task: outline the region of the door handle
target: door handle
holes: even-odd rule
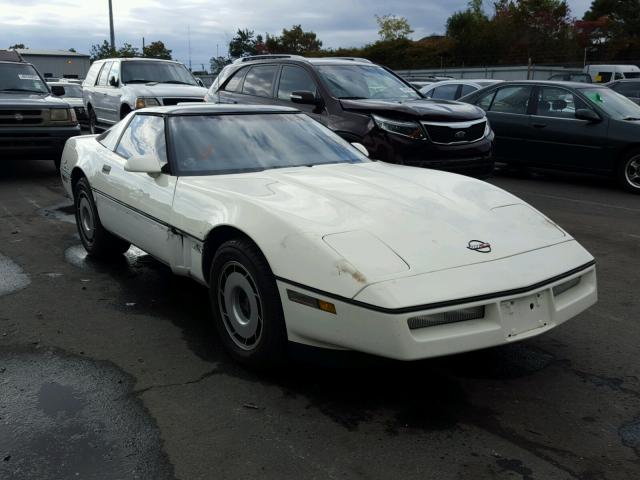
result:
[[[538,123],[534,123],[531,125],[535,128],[544,128],[548,125],[546,124]]]
[[[107,165],[108,164],[103,164],[102,168],[102,172],[105,174],[109,174],[111,170],[111,166]]]

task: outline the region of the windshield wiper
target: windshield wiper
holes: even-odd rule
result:
[[[338,99],[353,100],[358,100],[367,99],[366,97],[354,96],[341,96],[343,97],[338,97]]]
[[[151,83],[155,82],[153,80],[139,79],[132,79],[122,83],[128,84],[133,83]],[[156,81],[155,83],[157,83]]]
[[[636,121],[640,120],[640,118],[636,117],[626,117],[622,120],[631,121]]]
[[[176,80],[167,80],[159,83],[176,84],[193,85],[192,83]]]
[[[38,90],[27,89],[17,88],[7,88],[5,89],[1,89],[0,92],[27,92],[43,94],[48,92],[46,92]]]

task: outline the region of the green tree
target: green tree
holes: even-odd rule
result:
[[[135,57],[139,56],[139,52],[138,48],[134,47],[130,44],[126,42],[125,42],[121,48],[117,50],[115,57],[128,58]]]
[[[235,36],[232,39],[229,44],[229,56],[232,58],[238,58],[246,56],[255,55],[257,52],[257,40],[253,31],[248,29],[238,29]]]
[[[155,41],[143,47],[143,57],[156,58],[170,60],[172,59],[172,50],[166,48],[162,41]]]
[[[408,20],[404,17],[397,17],[396,15],[388,14],[381,16],[375,15],[376,20],[379,28],[378,33],[380,37],[381,41],[389,41],[408,38],[408,37],[413,31],[410,26]]]
[[[210,60],[210,68],[212,74],[219,74],[222,69],[227,65],[231,63],[231,59],[227,57],[217,56],[219,57],[212,57]]]
[[[104,40],[101,44],[95,44],[91,46],[90,53],[90,58],[91,62],[102,59],[107,58],[112,58],[117,56],[117,52],[113,49],[108,41]]]
[[[22,43],[18,43],[8,47],[9,50],[25,49],[29,49]]]
[[[318,51],[322,45],[322,41],[318,39],[316,33],[311,31],[304,31],[300,25],[293,25],[291,29],[283,29],[280,37],[277,37],[277,43],[281,52],[302,55],[312,52]]]

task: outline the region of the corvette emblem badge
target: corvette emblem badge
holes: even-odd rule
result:
[[[467,248],[471,250],[476,251],[482,253],[489,253],[493,250],[491,250],[491,245],[488,243],[483,241],[475,240],[471,240],[468,244]]]

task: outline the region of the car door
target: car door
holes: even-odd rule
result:
[[[607,129],[607,123],[603,121],[597,123],[576,119],[575,112],[579,109],[590,109],[589,105],[576,93],[568,88],[553,86],[539,86],[534,93],[533,114],[531,118],[529,142],[532,156],[531,164],[561,169],[582,170],[596,168],[605,155],[604,148],[606,143]]]
[[[526,163],[529,159],[528,142],[530,118],[530,105],[533,85],[513,85],[503,86],[482,95],[474,103],[485,111],[496,136],[495,157],[501,161],[512,163]]]
[[[107,94],[107,87],[109,74],[113,61],[106,61],[104,64],[98,76],[98,79],[94,88],[93,102],[93,106],[98,122],[111,124],[113,123],[109,114],[109,110]]]
[[[327,125],[327,116],[326,111],[322,106],[302,104],[292,102],[291,97],[292,93],[298,91],[311,91],[318,99],[320,94],[317,83],[312,77],[304,68],[293,65],[283,65],[281,69],[276,89],[276,103],[280,105],[296,108],[303,111],[316,120]]]
[[[105,88],[105,93],[104,98],[106,115],[109,119],[109,123],[116,123],[120,121],[121,97],[122,94],[120,82],[120,61],[114,61],[109,71],[107,84]]]
[[[268,64],[270,65],[255,65],[250,67],[244,77],[240,93],[235,93],[234,96],[236,103],[245,104],[261,104],[272,105],[274,102],[274,87],[276,76],[279,70],[279,65]]]
[[[100,217],[106,229],[127,240],[160,260],[170,264],[173,260],[176,247],[170,227],[171,211],[176,182],[176,178],[168,173],[164,118],[156,115],[140,113],[134,115],[122,134],[114,150],[103,148],[101,159],[102,165],[98,165],[99,172],[91,183],[95,193]],[[124,171],[125,163],[132,155],[150,155],[155,156],[167,172],[154,176],[144,173]]]

